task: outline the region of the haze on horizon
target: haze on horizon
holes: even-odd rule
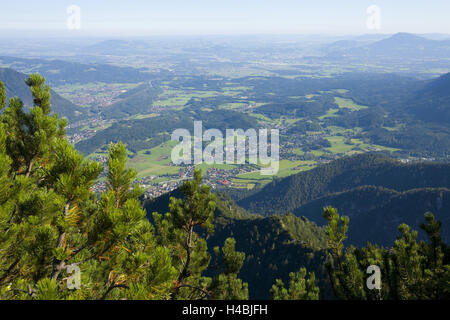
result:
[[[349,35],[379,33],[390,34],[399,32],[420,33],[433,33],[450,34],[450,22],[448,15],[450,4],[449,0],[412,1],[400,0],[396,1],[382,0],[348,0],[339,2],[332,0],[309,1],[289,0],[247,0],[243,1],[233,0],[226,1],[206,0],[129,1],[105,0],[90,1],[84,0],[63,0],[59,1],[45,0],[33,2],[18,0],[2,3],[0,14],[0,37],[23,35],[104,36],[196,35],[217,34],[233,35],[244,34],[314,34]],[[68,9],[72,5],[76,5],[80,10],[80,29],[71,30],[67,27]],[[375,4],[380,10],[380,22],[378,28],[368,28],[367,23],[370,14],[366,10]]]

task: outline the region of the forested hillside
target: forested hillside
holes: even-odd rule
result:
[[[122,119],[133,115],[146,113],[150,112],[151,107],[154,101],[162,91],[159,87],[154,87],[149,83],[145,83],[141,85],[118,96],[119,101],[110,106],[105,110],[101,112],[101,115],[106,118]]]
[[[212,128],[220,128],[224,130],[228,128],[240,128],[245,129],[257,127],[257,123],[256,119],[247,115],[235,111],[223,110],[218,110],[213,112],[199,110],[189,109],[182,112],[177,111],[159,116],[142,119],[116,122],[110,127],[98,133],[91,138],[77,143],[76,148],[87,155],[100,148],[106,148],[109,143],[121,141],[127,144],[130,150],[134,152],[156,146],[165,141],[170,140],[170,134],[175,130],[179,128],[184,128],[189,130],[193,135],[193,121],[202,121],[203,128],[207,129]]]
[[[353,245],[362,246],[369,242],[387,246],[395,240],[397,226],[403,222],[418,230],[423,220],[423,213],[429,211],[434,213],[437,219],[443,222],[442,236],[445,241],[450,241],[450,213],[450,189],[444,188],[426,188],[414,189],[402,192],[375,186],[364,186],[326,196],[310,202],[294,210],[294,214],[298,216],[304,216],[320,225],[325,223],[320,213],[322,208],[332,206],[345,213],[350,218],[348,238],[348,243]],[[419,239],[424,240],[427,235],[423,232],[419,232]]]
[[[405,164],[382,155],[374,154],[363,154],[350,157],[345,157],[323,165],[306,172],[302,172],[283,179],[275,180],[256,193],[239,201],[238,204],[251,211],[262,214],[287,213],[292,211],[311,201],[329,194],[343,191],[366,185],[382,187],[399,191],[404,191],[417,188],[450,188],[450,164],[431,163]]]
[[[236,249],[244,253],[246,257],[239,275],[243,280],[249,284],[249,296],[253,299],[266,299],[270,297],[269,290],[277,278],[287,279],[288,273],[298,271],[298,267],[305,267],[317,274],[322,286],[329,289],[326,279],[324,264],[325,235],[323,228],[320,228],[313,222],[290,215],[266,217],[251,215],[236,205],[227,195],[219,194],[216,201],[217,206],[214,215],[214,233],[207,238],[208,247],[213,248],[221,244],[229,237],[233,237],[236,241]],[[181,191],[177,190],[144,204],[148,217],[154,212],[164,213],[169,211],[169,201],[171,197],[183,198]],[[206,274],[213,274],[214,270],[209,269]]]
[[[407,103],[407,110],[413,113],[416,118],[423,121],[429,121],[446,125],[450,125],[450,73],[449,73],[431,81],[411,99]]]

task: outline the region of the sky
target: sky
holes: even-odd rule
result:
[[[450,33],[450,0],[370,0],[190,0],[47,0],[31,1],[19,0],[7,1],[3,0],[0,6],[0,37],[15,34],[56,34],[79,35],[133,35],[137,36],[156,35],[251,34],[353,34],[409,32],[414,33]],[[376,11],[366,12],[370,6],[376,6]],[[74,11],[67,10],[73,5],[77,6]]]

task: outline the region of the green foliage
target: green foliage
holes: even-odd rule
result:
[[[204,274],[214,278],[223,271],[216,269],[224,263],[219,259],[213,259],[218,256],[212,248],[218,248],[222,247],[227,238],[234,238],[236,242],[236,250],[245,253],[245,261],[239,273],[239,278],[248,283],[250,299],[270,299],[269,291],[275,280],[280,277],[285,278],[291,272],[296,270],[300,267],[305,267],[309,270],[314,270],[317,276],[319,285],[327,287],[323,280],[326,276],[323,266],[324,259],[325,235],[323,228],[319,227],[313,222],[291,215],[264,217],[248,213],[237,205],[229,197],[219,192],[216,196],[216,209],[214,215],[214,233],[207,236],[207,243],[213,258]],[[183,198],[181,193],[178,189],[170,193],[152,200],[146,201],[145,206],[148,213],[156,211],[165,213],[169,208],[169,197]],[[166,234],[165,238],[173,233],[168,231],[168,225],[161,227],[157,232]],[[203,229],[199,234],[206,234]]]
[[[60,296],[59,295],[58,285],[56,281],[53,279],[44,278],[40,280],[39,280],[36,286],[37,287],[36,292],[36,299],[39,300],[59,300]]]
[[[164,217],[157,213],[152,214],[157,233],[157,240],[159,244],[171,248],[173,262],[176,269],[180,270],[175,283],[171,297],[173,299],[205,298],[210,296],[207,287],[211,284],[211,279],[202,277],[202,272],[208,267],[211,258],[207,250],[207,245],[206,240],[199,235],[194,229],[203,228],[211,233],[213,230],[213,214],[216,206],[215,197],[210,191],[209,187],[201,184],[202,180],[201,170],[195,170],[193,180],[184,182],[181,188],[182,199],[170,197],[169,211]]]
[[[12,98],[0,118],[0,215],[0,293],[2,299],[107,299],[111,298],[146,299],[168,299],[176,272],[172,264],[171,254],[167,248],[158,245],[154,235],[154,229],[147,219],[138,199],[141,192],[138,186],[131,187],[136,175],[134,170],[126,169],[126,151],[123,144],[111,145],[108,159],[107,190],[98,199],[91,189],[102,170],[102,164],[87,160],[68,143],[64,135],[65,120],[59,120],[57,115],[50,116],[50,88],[45,85],[45,79],[36,74],[27,79],[35,105],[27,114],[19,98]],[[73,275],[68,269],[80,269],[80,288],[70,289],[68,284]]]
[[[329,221],[326,229],[329,258],[327,264],[328,274],[336,299],[356,299],[383,300],[394,299],[406,300],[429,299],[449,299],[450,260],[449,248],[441,239],[441,223],[434,219],[434,215],[430,213],[425,214],[425,223],[421,226],[428,235],[428,243],[416,241],[418,231],[410,231],[409,225],[401,224],[398,229],[401,234],[394,243],[391,249],[388,249],[370,244],[360,249],[350,246],[344,253],[342,244],[346,237],[348,218],[339,216],[336,209],[329,207],[324,209],[324,217]],[[366,283],[368,266],[379,266],[381,273],[381,288],[369,289]]]
[[[224,266],[224,274],[237,274],[241,268],[243,264],[245,258],[245,254],[240,252],[235,252],[235,245],[236,241],[232,238],[226,238],[224,246],[222,250]]]
[[[342,251],[344,247],[343,243],[346,238],[346,234],[348,230],[349,217],[340,217],[336,209],[331,207],[325,207],[323,214],[324,218],[328,221],[328,225],[325,229],[325,233],[327,237],[327,247],[335,260],[339,262],[342,256]]]
[[[138,185],[132,186],[132,182],[136,179],[137,173],[134,169],[126,169],[127,154],[125,146],[122,142],[115,145],[111,144],[109,148],[108,168],[107,179],[107,185],[108,189],[114,192],[114,196],[117,202],[116,207],[123,205],[128,199],[135,199],[141,195],[142,191]]]
[[[47,85],[45,85],[45,78],[44,78],[38,74],[31,74],[26,81],[26,83],[30,88],[33,98],[34,105],[39,106],[44,114],[44,115],[48,115],[50,112],[50,100],[51,96],[50,91],[50,87]]]
[[[223,272],[217,275],[213,280],[210,290],[212,292],[211,297],[212,299],[225,300],[248,300],[248,284],[243,282],[238,276],[240,269],[241,269],[245,259],[245,253],[235,251],[236,240],[232,238],[227,238],[222,248],[222,252],[221,256],[219,247],[215,247],[214,249],[217,259],[222,259],[223,268]]]
[[[205,185],[201,185],[202,176],[200,170],[194,170],[194,180],[185,182],[181,187],[181,191],[186,201],[180,199],[172,198],[169,205],[172,221],[175,228],[182,228],[187,232],[192,231],[194,226],[201,226],[212,230],[212,225],[213,213],[216,207],[215,200],[215,196],[210,193],[210,188]]]
[[[319,300],[319,289],[316,284],[315,275],[314,273],[309,273],[309,279],[306,278],[307,273],[306,268],[301,268],[298,273],[291,272],[289,275],[289,286],[287,290],[284,284],[281,279],[277,279],[275,284],[272,287],[270,291],[273,300]]]

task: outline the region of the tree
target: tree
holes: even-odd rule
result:
[[[214,248],[216,259],[220,259],[223,266],[223,272],[218,274],[215,276],[209,289],[212,299],[223,300],[248,300],[248,284],[243,282],[238,276],[240,269],[241,269],[245,259],[245,253],[235,251],[236,240],[232,238],[227,238],[222,249],[221,255],[219,246]]]
[[[42,76],[32,74],[27,81],[33,96],[34,105],[29,112],[24,112],[22,102],[17,98],[12,98],[0,118],[0,208],[0,297],[4,299],[99,299],[114,298],[161,299],[168,298],[175,274],[169,249],[157,245],[151,225],[147,219],[138,199],[141,192],[138,186],[131,186],[137,172],[126,168],[126,150],[124,144],[110,145],[107,179],[107,191],[101,195],[99,200],[91,189],[102,170],[102,164],[87,160],[68,143],[64,130],[67,121],[50,114],[50,90]],[[74,291],[67,285],[73,275],[73,269],[81,271],[81,287]],[[4,88],[0,85],[0,96],[4,97]]]
[[[169,211],[164,217],[157,213],[153,214],[160,245],[170,246],[172,249],[175,267],[179,272],[177,279],[174,283],[174,289],[172,295],[172,299],[209,298],[210,294],[207,289],[211,282],[211,278],[205,278],[200,275],[208,266],[211,258],[207,250],[206,240],[197,234],[194,229],[201,228],[206,229],[209,233],[213,232],[213,214],[216,207],[215,197],[210,191],[209,187],[201,184],[202,180],[201,170],[195,169],[193,180],[184,182],[180,189],[183,195],[183,199],[170,198]]]
[[[49,188],[47,181],[52,179],[49,169],[53,166],[55,151],[64,134],[65,120],[59,120],[57,115],[49,116],[49,108],[50,100],[49,89],[44,84],[45,79],[37,75],[31,75],[27,82],[31,89],[35,104],[28,113],[24,112],[22,102],[17,98],[10,99],[9,105],[0,117],[2,142],[2,151],[7,166],[3,172],[7,196],[1,204],[1,226],[4,233],[0,240],[0,247],[3,253],[0,258],[0,287],[8,283],[14,285],[8,294],[24,293],[33,298],[36,294],[36,288],[43,279],[51,276],[52,266],[56,265],[55,259],[61,258],[68,253],[61,249],[57,250],[58,232],[62,230],[64,222],[63,213],[69,213],[64,196],[60,191],[63,187],[64,182],[53,176],[54,185]]]
[[[326,238],[327,236],[326,244],[329,254],[327,258],[326,267],[335,297],[342,298],[353,298],[356,291],[360,291],[361,288],[354,287],[361,283],[360,282],[362,276],[358,269],[355,269],[355,260],[352,253],[353,249],[348,251],[346,256],[347,260],[343,261],[343,256],[344,242],[347,237],[349,218],[347,217],[340,217],[337,210],[331,207],[324,208],[323,217],[329,222],[325,228]],[[348,287],[353,286],[353,291]]]
[[[119,143],[110,145],[107,176],[107,191],[101,195],[97,208],[91,222],[88,239],[93,245],[92,251],[97,258],[91,262],[87,275],[94,280],[90,293],[99,299],[114,298],[151,299],[168,299],[171,286],[171,282],[175,274],[168,248],[157,245],[154,235],[154,229],[146,218],[146,213],[141,207],[138,197],[141,193],[141,188],[137,185],[132,186],[132,181],[136,178],[137,172],[133,169],[126,169],[127,152],[125,146]]]
[[[5,109],[2,118],[7,134],[7,139],[6,143],[7,151],[13,162],[13,169],[19,174],[23,173],[28,177],[33,174],[38,176],[43,174],[42,169],[51,161],[50,157],[53,155],[54,147],[57,140],[65,139],[65,128],[67,124],[66,119],[59,119],[57,114],[50,116],[50,88],[44,84],[46,79],[37,74],[32,74],[26,82],[32,92],[33,96],[34,105],[28,113],[23,110],[23,103],[17,97],[10,99],[9,107]]]
[[[335,295],[338,299],[350,300],[355,299],[382,300],[391,299],[397,300],[426,299],[449,299],[450,267],[449,262],[450,258],[448,246],[443,242],[440,234],[441,230],[441,223],[436,221],[432,213],[425,213],[425,223],[420,226],[427,234],[429,241],[417,243],[416,239],[418,235],[417,231],[413,231],[405,224],[401,224],[398,229],[400,234],[390,250],[385,248],[370,244],[360,249],[350,246],[344,253],[342,244],[346,237],[348,218],[340,217],[336,209],[328,207],[324,209],[324,217],[329,221],[326,228],[327,238],[327,248],[329,255],[327,266],[329,278]],[[381,273],[381,288],[369,288],[366,284],[368,266],[377,266]]]
[[[315,275],[314,273],[309,273],[309,279],[307,279],[307,272],[306,268],[301,268],[298,273],[291,272],[289,275],[289,286],[287,290],[284,284],[281,279],[277,279],[275,284],[272,287],[270,291],[273,300],[319,300],[319,289],[316,284]]]

